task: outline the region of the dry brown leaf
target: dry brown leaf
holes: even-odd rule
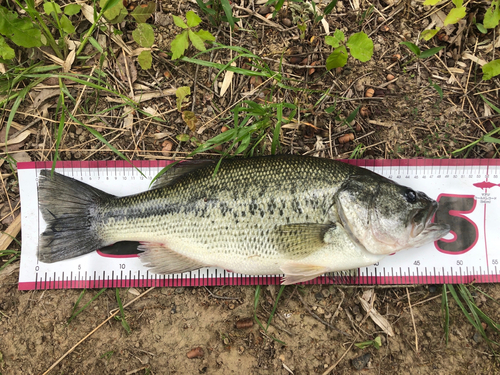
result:
[[[14,138],[8,139],[7,144],[8,145],[12,145],[20,143],[24,141],[31,133],[29,130],[26,130]]]
[[[234,72],[232,71],[226,71],[225,74],[222,84],[220,92],[220,93],[221,98],[225,94],[231,83],[234,75]],[[232,66],[236,66],[236,62],[232,62],[231,65]]]
[[[194,132],[196,129],[196,124],[198,120],[196,116],[193,112],[189,111],[183,111],[182,113],[182,117],[187,126],[191,129],[190,130]]]
[[[368,314],[375,324],[379,326],[384,332],[390,336],[394,336],[394,332],[388,320],[385,318],[373,307],[367,301],[361,297],[359,297],[360,302],[362,307]]]
[[[40,105],[46,100],[53,97],[61,95],[60,94],[61,90],[59,89],[44,89],[40,91],[40,93],[34,98],[33,103],[33,105],[35,109],[39,108]]]
[[[124,128],[128,130],[131,130],[134,122],[134,109],[128,106],[125,106],[124,108],[124,112],[126,115],[124,119],[123,125],[123,129]]]
[[[84,17],[92,24],[94,23],[94,7],[91,6],[86,4],[81,4],[81,10]]]
[[[123,53],[116,59],[116,73],[117,77],[125,82],[129,82],[129,77],[131,84],[135,82],[137,78],[137,70],[133,61]]]
[[[24,151],[21,151],[11,155],[16,161],[17,163],[22,162],[31,162],[32,160],[28,153]]]
[[[68,55],[62,66],[63,70],[63,72],[67,73],[70,70],[73,63],[76,57],[76,51],[74,50],[72,50]]]

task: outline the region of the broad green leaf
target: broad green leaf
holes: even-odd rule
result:
[[[104,15],[107,20],[109,21],[114,19],[118,17],[124,7],[123,2],[119,1],[114,5],[112,4],[116,1],[110,0],[100,0],[100,4],[101,8],[105,9]]]
[[[427,5],[433,6],[440,2],[442,0],[426,0],[423,4],[424,6]]]
[[[466,14],[466,9],[465,7],[462,7],[458,8],[453,8],[447,16],[444,22],[444,26],[457,23],[460,19],[464,18]]]
[[[348,56],[347,51],[345,46],[341,46],[337,48],[328,56],[328,57],[326,61],[326,68],[329,70],[339,67],[342,67],[346,65],[348,58]]]
[[[101,10],[101,12],[105,12],[112,8],[116,6],[119,6],[120,3],[122,3],[122,6],[119,8],[124,7],[123,4],[123,0],[100,0]]]
[[[139,6],[134,9],[131,14],[138,23],[145,23],[150,16],[154,13],[156,4],[154,4],[156,3],[151,1],[150,3],[149,1],[146,7]]]
[[[188,11],[186,14],[186,18],[188,27],[194,27],[198,26],[201,22],[202,21],[201,18],[192,11]]]
[[[172,60],[174,60],[180,58],[184,53],[184,52],[188,47],[189,46],[188,41],[188,35],[187,31],[184,31],[176,36],[174,40],[171,42]]]
[[[343,32],[341,30],[337,29],[335,31],[333,36],[326,36],[325,39],[325,43],[335,48],[339,47],[340,43],[344,41],[345,40],[345,36]]]
[[[138,61],[142,69],[145,70],[150,69],[152,65],[152,55],[150,50],[144,50],[146,51],[142,51],[138,56]]]
[[[46,2],[43,4],[44,12],[49,15],[52,13],[60,14],[61,13],[61,9],[59,5],[53,2]]]
[[[196,32],[196,36],[197,35],[204,41],[208,41],[210,42],[215,41],[215,37],[209,32],[205,30],[200,30]]]
[[[14,43],[19,46],[27,48],[42,46],[41,39],[41,32],[33,23],[30,18],[26,17],[22,18],[18,18],[18,14],[10,11],[6,8],[0,6],[0,34],[7,36]]]
[[[10,47],[2,36],[0,36],[0,57],[1,57],[6,60],[9,60],[14,58],[15,56],[15,51]]]
[[[176,139],[181,142],[186,142],[190,140],[190,136],[187,134],[180,134],[176,136]]]
[[[118,16],[113,19],[107,21],[111,24],[115,24],[120,23],[128,16],[128,12],[126,8],[121,8],[121,9]]]
[[[75,4],[68,4],[64,9],[64,13],[69,16],[75,15],[75,14],[79,13],[81,9],[81,5]]]
[[[496,0],[498,1],[493,1],[490,7],[486,12],[484,16],[483,24],[486,29],[491,29],[496,27],[500,22],[500,0]]]
[[[479,23],[477,23],[475,24],[478,30],[483,34],[487,34],[488,32],[486,28],[485,28],[483,24]]]
[[[490,136],[486,135],[483,137],[483,141],[485,142],[494,143],[498,143],[496,144],[500,143],[500,139],[492,137]]]
[[[456,8],[458,8],[462,7],[463,3],[463,0],[452,0],[452,1]]]
[[[435,28],[437,29],[424,30],[421,34],[421,39],[425,39],[423,40],[428,41],[431,39],[437,34],[440,29],[441,28]]]
[[[500,59],[496,59],[482,66],[483,76],[483,80],[488,80],[498,75],[500,75]]]
[[[204,51],[206,50],[203,40],[196,34],[191,30],[189,28],[188,32],[189,38],[191,41],[194,47],[200,51]]]
[[[172,15],[175,25],[176,25],[181,28],[185,29],[189,28],[188,27],[180,17],[173,15]]]
[[[416,56],[420,56],[421,52],[419,47],[414,44],[410,42],[402,42],[399,44],[402,44],[409,48],[411,52],[413,52]]]
[[[436,47],[428,49],[429,50],[422,51],[420,55],[419,56],[420,59],[424,59],[432,56],[439,52],[440,50],[445,48],[445,46],[439,46],[441,47]]]
[[[69,19],[66,15],[62,15],[60,19],[60,21],[62,28],[67,34],[71,34],[75,32],[75,27],[74,27]]]
[[[132,33],[133,38],[140,46],[145,48],[149,48],[153,45],[154,41],[154,32],[152,26],[148,24],[144,23],[139,23],[137,27]]]
[[[363,62],[366,62],[370,60],[373,54],[373,42],[364,32],[360,32],[352,35],[348,40],[346,45],[349,47],[351,55],[355,58]]]
[[[191,94],[190,89],[190,87],[188,86],[181,86],[183,87],[179,87],[176,91],[176,102],[177,108],[180,113],[182,105],[182,104],[186,97]]]

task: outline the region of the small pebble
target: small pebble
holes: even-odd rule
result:
[[[204,352],[202,348],[201,347],[197,347],[191,350],[187,353],[187,357],[190,359],[196,358],[200,358],[204,356]]]
[[[482,342],[483,338],[481,334],[480,335],[479,331],[476,331],[473,336],[473,338],[474,342],[478,343]]]
[[[322,292],[322,295],[326,298],[328,298],[330,294],[330,291],[327,289],[322,289],[321,294]]]
[[[183,287],[179,287],[175,289],[175,293],[178,294],[182,294],[184,292],[185,288]]]
[[[435,293],[437,288],[436,287],[435,285],[430,285],[429,288],[429,292],[431,293]]]
[[[371,355],[370,353],[366,353],[366,354],[360,356],[353,359],[352,360],[351,362],[353,366],[356,370],[360,370],[364,369],[370,360],[371,359]]]

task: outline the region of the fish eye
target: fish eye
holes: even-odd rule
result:
[[[417,200],[417,196],[415,192],[416,191],[410,190],[412,189],[407,189],[404,194],[405,198],[406,198],[407,202],[411,203],[415,203]]]

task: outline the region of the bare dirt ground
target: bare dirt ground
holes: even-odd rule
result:
[[[480,69],[473,57],[490,60],[499,29],[483,36],[467,21],[443,29],[440,37],[419,44],[421,48],[445,46],[436,56],[416,61],[400,41],[419,41],[418,36],[435,18],[434,10],[414,1],[376,2],[369,14],[370,2],[338,2],[333,12],[325,17],[331,30],[342,29],[346,35],[363,30],[374,40],[374,57],[364,64],[351,57],[344,68],[326,72],[324,64],[332,48],[324,43],[325,29],[307,13],[297,15],[283,9],[273,20],[262,19],[272,10],[262,11],[263,5],[243,0],[233,3],[233,13],[242,19],[242,27],[231,34],[227,22],[218,27],[210,25],[198,7],[190,1],[163,1],[156,16],[147,21],[156,27],[152,69],[143,71],[133,56],[128,56],[127,74],[138,74],[134,82],[115,73],[123,63],[117,58],[125,49],[106,36],[101,41],[110,52],[103,70],[114,89],[129,96],[131,84],[136,96],[148,91],[156,94],[140,103],[140,107],[154,112],[163,122],[153,121],[137,111],[131,117],[124,115],[123,104],[116,95],[94,92],[68,80],[67,87],[73,97],[83,96],[75,116],[102,134],[117,149],[132,159],[180,159],[194,150],[197,145],[221,133],[222,126],[233,127],[232,109],[244,99],[262,103],[293,103],[301,109],[280,135],[281,153],[305,154],[331,158],[381,158],[487,158],[498,157],[495,143],[480,142],[463,149],[500,125],[500,115],[485,104],[478,92],[492,103],[500,103],[498,78],[482,82]],[[17,291],[18,260],[0,271],[0,374],[41,374],[50,369],[53,374],[291,374],[348,374],[360,371],[364,374],[492,374],[500,371],[490,348],[470,324],[455,302],[450,301],[450,338],[446,346],[441,307],[441,286],[413,286],[375,287],[374,308],[388,320],[395,334],[391,337],[368,318],[358,299],[370,288],[338,286],[286,287],[267,333],[255,323],[241,329],[242,319],[253,318],[256,287],[241,287],[122,289],[120,294],[124,305],[141,295],[124,310],[131,332],[127,333],[118,319],[107,319],[118,307],[114,289],[105,291],[68,325],[67,321],[80,294],[80,290]],[[243,47],[260,57],[295,90],[279,87],[275,81],[235,74],[228,92],[220,96],[223,77],[216,69],[186,62],[173,62],[168,55],[171,40],[179,33],[169,14],[183,16],[192,9],[204,19],[202,26],[216,36],[219,44]],[[55,114],[59,92],[57,79],[48,79],[32,90],[18,109],[8,137],[14,138],[19,131],[30,131],[27,137],[9,145],[9,155],[17,161],[38,161],[53,160],[59,116]],[[77,123],[66,121],[60,148],[62,160],[116,160],[118,156]],[[0,231],[12,227],[20,206],[15,167],[9,162],[2,145],[0,207]],[[192,94],[186,106],[199,118],[196,130],[192,133],[176,109],[174,88],[189,86]],[[278,286],[263,287],[256,311],[262,323],[267,321],[277,298]],[[475,303],[496,322],[500,321],[498,305],[475,293]],[[198,57],[203,60],[226,64],[235,53],[223,48]],[[127,21],[119,25],[125,45],[132,50],[139,48],[132,38],[133,22]],[[46,56],[37,51],[20,51],[20,61],[46,61]],[[471,2],[468,6],[469,15],[484,15],[485,2]],[[361,349],[351,344],[375,339],[379,335],[382,345],[378,350],[372,346]],[[5,138],[6,121],[12,107],[10,102],[0,117],[0,137]],[[270,154],[273,126],[265,130],[263,153]],[[499,285],[478,286],[496,300],[500,300]],[[99,62],[99,56],[82,67],[75,63],[74,70],[90,75],[90,67]],[[302,39],[297,16],[309,20]],[[97,289],[86,291],[80,306],[98,293]],[[239,58],[236,66],[251,69],[250,61]],[[352,123],[341,121],[362,106]],[[200,347],[199,357],[187,358],[192,349]],[[201,156],[217,158],[220,154],[210,150]],[[89,23],[81,17],[79,25],[85,31]],[[0,267],[13,256],[0,256]],[[197,53],[192,47],[186,53],[190,58]],[[373,89],[373,96],[365,97],[366,89]],[[223,144],[216,151],[225,151],[230,146]],[[8,249],[21,249],[14,241]],[[442,9],[446,14],[451,8],[451,2]],[[442,90],[443,98],[430,81]],[[109,107],[109,112],[93,115]]]

